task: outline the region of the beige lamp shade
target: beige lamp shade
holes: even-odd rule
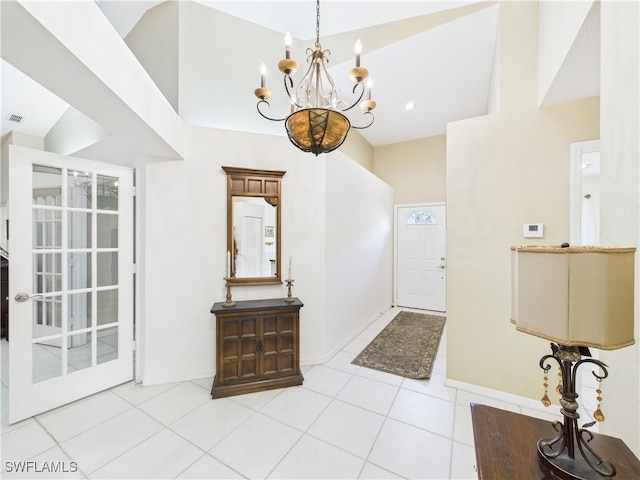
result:
[[[511,248],[512,262],[512,278],[511,321],[516,325],[516,329],[566,346],[585,346],[611,350],[634,344],[634,274],[635,248],[597,247],[554,247],[522,246]]]

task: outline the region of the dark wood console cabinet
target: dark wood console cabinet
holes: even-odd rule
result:
[[[270,389],[280,388],[303,384],[303,378],[299,365],[299,312],[303,304],[297,297],[291,302],[287,302],[283,299],[240,301],[233,307],[224,307],[222,302],[214,304],[210,311],[216,315],[216,372],[211,393],[213,399],[218,398]]]

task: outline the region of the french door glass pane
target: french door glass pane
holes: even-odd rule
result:
[[[68,185],[67,189],[68,193],[68,206],[72,208],[92,208],[92,195],[91,190],[92,176],[89,172],[68,171]]]
[[[118,179],[114,177],[99,175],[97,177],[97,206],[98,210],[103,210],[118,211]]]
[[[97,325],[99,326],[117,322],[118,318],[118,289],[113,289],[110,290],[97,291]]]
[[[88,328],[92,327],[92,296],[91,292],[84,292],[82,293],[70,294],[68,297],[68,330],[71,331]]]
[[[51,296],[49,297],[36,297],[31,300],[33,303],[33,319],[32,338],[35,339],[61,333],[62,319],[62,296]]]
[[[67,369],[69,373],[91,367],[92,365],[92,332],[85,332],[83,333],[75,334],[69,336],[70,347],[67,354]]]
[[[60,348],[58,347],[35,343],[32,345],[33,371],[33,376],[32,381],[34,384],[53,378],[61,376],[62,372],[62,365]]]
[[[48,167],[34,164],[32,172],[33,200],[33,205],[48,206],[62,206],[61,198],[62,184],[62,171],[60,168]]]
[[[108,286],[114,286],[118,284],[118,252],[97,252],[97,287]]]
[[[84,212],[69,212],[68,215],[69,222],[68,231],[68,248],[90,248],[92,245],[92,231],[91,224],[92,214]]]
[[[118,327],[113,327],[97,331],[97,363],[99,364],[118,359]]]
[[[91,257],[91,253],[87,252],[74,252],[68,254],[68,289],[71,290],[82,289],[91,287],[92,270]]]
[[[61,248],[62,244],[61,236],[62,228],[62,213],[60,209],[47,209],[35,208],[33,211],[33,248],[46,249]]]
[[[118,248],[118,216],[111,214],[98,214],[97,219],[97,248]]]
[[[34,276],[33,293],[45,293],[58,292],[62,290],[62,270],[61,261],[62,257],[60,253],[36,253],[34,256],[34,262],[33,269]]]

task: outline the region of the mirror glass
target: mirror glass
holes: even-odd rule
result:
[[[233,231],[231,252],[232,258],[231,269],[233,278],[270,277],[277,277],[277,238],[276,233],[278,204],[272,201],[274,205],[270,204],[265,197],[254,197],[232,196],[232,203]]]
[[[281,245],[281,179],[285,171],[256,170],[234,167],[222,167],[227,175],[227,240],[228,262],[226,276],[231,278],[230,283],[234,285],[253,285],[281,283],[280,259]]]

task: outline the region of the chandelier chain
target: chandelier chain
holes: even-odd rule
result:
[[[316,44],[315,42],[316,47],[320,47],[320,1],[318,0],[316,2]]]

